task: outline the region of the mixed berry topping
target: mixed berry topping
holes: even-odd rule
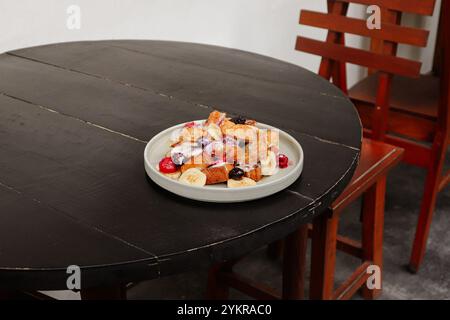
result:
[[[187,159],[185,155],[183,153],[180,152],[172,154],[171,158],[174,164],[178,166],[179,166],[185,163]]]
[[[202,137],[197,140],[197,144],[200,145],[198,146],[204,148],[211,143],[210,139],[209,139],[206,137]]]
[[[241,168],[235,167],[229,172],[229,177],[230,179],[239,180],[243,177],[245,173]]]
[[[241,116],[237,116],[239,117],[235,117],[231,119],[231,123],[232,122],[236,124],[245,124],[247,119]]]
[[[287,156],[283,154],[280,154],[278,157],[279,168],[287,168],[288,166],[289,160]]]
[[[172,161],[171,157],[164,157],[159,163],[159,170],[163,173],[173,173],[177,171],[177,167],[176,164]]]
[[[190,128],[195,126],[196,125],[195,122],[191,122],[187,123],[183,126],[186,128]]]

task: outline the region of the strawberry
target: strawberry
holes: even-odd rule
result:
[[[178,169],[174,162],[172,161],[171,157],[164,157],[159,163],[159,168],[160,172],[165,173],[173,173],[177,171]]]

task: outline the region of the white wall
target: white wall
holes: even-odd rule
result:
[[[321,30],[298,26],[299,9],[325,10],[326,0],[138,0],[0,0],[0,52],[43,44],[81,40],[110,39],[164,39],[213,44],[250,51],[270,56],[303,66],[313,71],[317,70],[319,59],[310,55],[300,53],[294,50],[295,39],[298,34],[323,39],[325,34]],[[80,30],[68,30],[66,26],[67,7],[72,4],[80,5],[82,12],[82,24]],[[402,48],[401,54],[421,59],[424,63],[423,72],[430,70],[433,48],[432,44],[427,49],[413,51]],[[436,30],[436,19],[427,18],[416,20],[410,18],[408,22]],[[359,76],[355,68],[350,67],[352,82]],[[363,12],[364,8],[358,6],[352,10],[352,14]],[[349,39],[353,45],[360,45],[360,39]],[[434,43],[435,36],[433,32],[430,43]]]

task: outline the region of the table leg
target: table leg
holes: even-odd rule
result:
[[[99,287],[82,289],[80,292],[81,298],[83,300],[126,300],[126,285],[118,285],[111,287]]]
[[[306,266],[306,255],[308,235],[308,225],[303,223],[298,230],[287,236],[284,242],[283,269],[283,291],[282,298],[291,300],[304,299],[304,285]]]

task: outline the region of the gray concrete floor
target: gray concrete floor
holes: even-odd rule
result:
[[[406,269],[416,225],[425,176],[424,170],[402,164],[393,170],[389,176],[386,200],[384,243],[384,270],[383,293],[380,299],[450,299],[450,226],[450,185],[439,196],[428,243],[428,247],[424,262],[418,274],[412,274]],[[197,270],[197,271],[140,283],[128,291],[128,299],[199,299],[204,298],[207,270]],[[237,265],[237,271],[258,281],[263,282],[279,290],[281,286],[281,262],[268,260],[263,247],[250,255]],[[359,213],[359,204],[357,203],[343,214],[340,225],[340,233],[358,239],[360,234]],[[351,273],[354,267],[358,265],[358,260],[338,252],[336,274],[336,282],[340,283]],[[54,292],[52,295],[58,298],[77,299],[78,295],[71,292]],[[248,299],[248,297],[232,290],[231,297],[237,299]],[[354,299],[361,299],[358,295]]]
[[[450,187],[446,188],[439,196],[431,230],[425,260],[419,273],[414,275],[408,272],[406,268],[416,225],[425,175],[425,170],[401,164],[390,173],[386,201],[384,244],[384,278],[382,299],[450,299],[450,232]],[[206,269],[142,283],[129,290],[129,299],[199,299],[204,296],[206,280]],[[266,257],[264,247],[250,255],[237,265],[237,270],[241,273],[280,289],[281,283],[281,266],[279,261],[271,261]],[[357,204],[344,213],[340,225],[340,233],[357,238],[360,234],[359,215],[359,208]],[[353,267],[358,264],[358,260],[338,252],[336,274],[337,283],[343,281],[351,272]],[[240,293],[232,291],[231,297],[238,299],[248,299]]]

